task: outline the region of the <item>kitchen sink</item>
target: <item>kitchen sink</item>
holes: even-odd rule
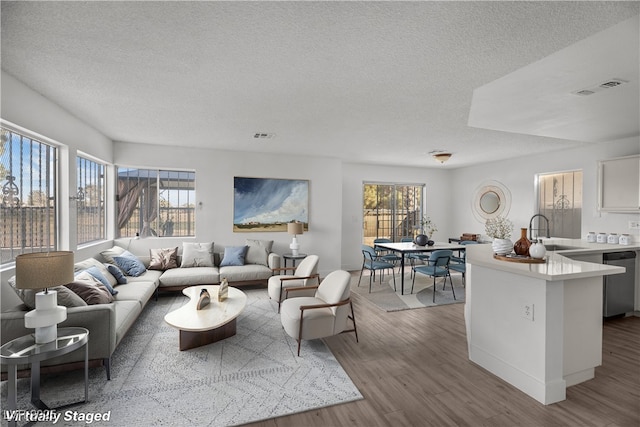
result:
[[[567,250],[582,249],[581,247],[577,247],[564,245],[558,244],[546,244],[544,245],[547,251],[554,251]]]

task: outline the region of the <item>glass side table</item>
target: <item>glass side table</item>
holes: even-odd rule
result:
[[[297,260],[301,260],[307,257],[307,254],[299,253],[298,255],[294,255],[290,253],[287,253],[282,256],[284,260],[284,266],[286,269],[287,265],[287,261],[290,260],[292,261],[292,266],[294,267],[296,266],[296,262]]]
[[[40,400],[40,362],[67,354],[84,346],[85,352],[84,368],[85,372],[85,381],[84,400],[66,405],[64,407],[88,402],[88,342],[89,330],[79,327],[57,328],[57,340],[44,344],[36,344],[34,334],[26,335],[6,343],[0,347],[0,363],[8,366],[8,382],[7,411],[17,410],[17,365],[31,364],[31,403],[37,408],[43,410],[52,409]],[[15,426],[17,421],[10,421],[9,426]]]

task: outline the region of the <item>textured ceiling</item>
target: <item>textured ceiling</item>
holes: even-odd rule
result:
[[[352,162],[415,166],[440,166],[427,154],[436,149],[455,153],[443,167],[458,167],[487,161],[577,146],[588,142],[571,140],[565,132],[562,139],[476,128],[467,126],[474,90],[639,14],[639,2],[108,2],[2,2],[2,69],[116,141],[279,153],[283,152],[336,157]],[[586,66],[580,80],[600,82],[613,76],[592,75]],[[254,139],[255,132],[275,133],[272,139]]]

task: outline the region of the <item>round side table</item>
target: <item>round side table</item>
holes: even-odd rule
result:
[[[290,253],[286,253],[288,254],[283,254],[284,264],[285,269],[287,266],[287,261],[290,260],[292,261],[292,266],[295,267],[296,265],[296,261],[301,260],[307,257],[307,254],[299,253],[298,255],[294,255]]]
[[[85,380],[84,401],[72,403],[64,406],[65,407],[88,401],[88,342],[89,330],[79,327],[57,328],[57,339],[49,343],[37,344],[33,334],[22,336],[6,343],[0,347],[0,363],[8,366],[8,382],[7,411],[17,410],[17,365],[31,364],[31,403],[37,408],[42,410],[51,409],[40,400],[40,362],[67,354],[84,346],[85,352],[84,368],[85,372]],[[15,426],[17,421],[10,421],[8,425]]]

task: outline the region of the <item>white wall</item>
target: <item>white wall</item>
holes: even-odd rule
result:
[[[452,211],[455,233],[472,232],[484,234],[484,224],[479,222],[472,213],[471,204],[477,188],[486,180],[496,180],[505,185],[510,191],[512,200],[508,218],[513,221],[515,230],[511,240],[519,238],[518,228],[528,227],[531,216],[535,213],[535,202],[534,179],[536,174],[581,169],[583,174],[582,238],[586,238],[586,233],[590,231],[626,233],[632,234],[635,241],[639,241],[638,230],[628,230],[628,220],[640,220],[640,215],[636,213],[598,213],[597,208],[597,181],[598,177],[597,164],[599,160],[636,154],[640,154],[640,138],[634,137],[602,144],[594,144],[584,148],[566,150],[484,164],[455,170],[452,175],[451,190],[456,196],[452,201],[454,209]],[[639,177],[629,177],[629,179],[639,179]]]
[[[342,223],[342,268],[349,270],[360,270],[362,263],[361,245],[363,240],[363,182],[372,182],[403,183],[414,184],[426,184],[426,212],[437,226],[438,230],[435,234],[435,240],[446,242],[448,237],[458,236],[455,225],[452,221],[451,213],[453,196],[450,191],[450,182],[453,172],[449,170],[437,168],[417,168],[370,165],[345,163],[343,167],[342,186],[342,204],[343,208]]]
[[[320,255],[319,271],[322,276],[333,270],[340,268],[341,260],[342,209],[340,196],[342,167],[338,160],[329,158],[314,158],[202,149],[190,149],[116,142],[114,163],[122,166],[172,168],[196,170],[196,203],[203,203],[196,211],[196,241],[214,241],[217,250],[223,246],[244,244],[245,238],[274,240],[274,251],[281,254],[289,251],[292,236],[282,232],[255,232],[243,233],[233,232],[233,176],[269,178],[304,179],[309,180],[310,211],[309,218],[309,231],[298,237],[302,253]]]
[[[62,145],[59,151],[60,167],[68,172],[61,174],[59,199],[60,203],[60,250],[76,249],[76,234],[74,206],[69,201],[69,194],[76,194],[76,154],[78,150],[107,162],[112,162],[113,145],[111,140],[46,98],[40,95],[2,70],[1,77],[1,109],[2,119],[12,124],[43,136]],[[1,271],[2,299],[2,308],[11,306],[19,302],[14,292],[4,292],[8,278],[15,274],[13,267]],[[82,249],[76,253],[76,258],[81,259],[98,252],[104,246],[112,246],[104,242],[101,246]]]
[[[3,119],[59,142],[68,146],[75,156],[75,150],[82,151],[106,162],[112,162],[113,150],[112,141],[95,129],[80,120],[56,104],[26,86],[21,82],[3,70],[1,74],[1,113]]]

